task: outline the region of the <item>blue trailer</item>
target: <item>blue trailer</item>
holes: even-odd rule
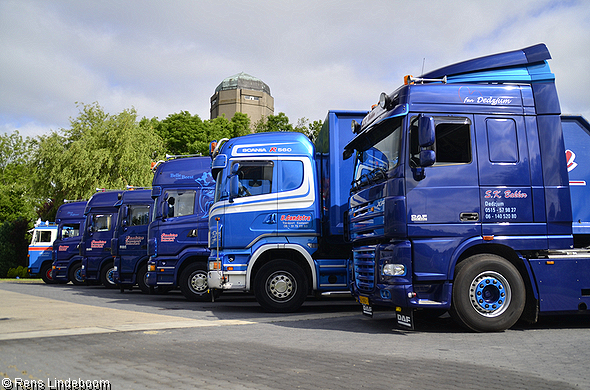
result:
[[[179,287],[184,296],[190,301],[209,300],[210,296],[207,281],[207,259],[210,252],[207,246],[208,224],[208,211],[212,202],[215,183],[210,172],[211,161],[209,157],[188,157],[173,159],[160,163],[156,168],[152,185],[152,197],[154,201],[154,217],[148,228],[148,263],[147,284],[159,290],[165,290]]]
[[[146,281],[148,253],[147,248],[147,233],[150,220],[153,201],[151,197],[152,189],[135,189],[124,191],[115,206],[118,210],[113,236],[110,247],[114,262],[113,277],[115,282],[122,291],[126,288],[131,288],[137,284],[143,293],[149,293],[149,287]]]
[[[48,284],[54,283],[52,276],[52,246],[54,241],[57,237],[58,227],[56,223],[52,222],[43,222],[39,221],[32,230],[32,238],[28,250],[28,273],[32,276],[40,275],[44,282]]]
[[[101,283],[108,288],[115,288],[116,286],[113,275],[114,269],[114,264],[110,246],[113,235],[118,210],[115,205],[123,191],[106,191],[104,192],[98,192],[90,198],[85,209],[85,227],[80,246],[80,256],[82,256],[81,276],[83,281],[87,283]]]
[[[378,104],[361,123],[352,127],[355,137],[344,149],[345,158],[355,155],[355,171],[348,211],[349,236],[354,245],[353,252],[351,290],[368,316],[383,308],[396,309],[398,326],[414,328],[413,316],[417,309],[439,314],[448,310],[456,321],[474,331],[500,331],[511,327],[520,319],[535,322],[540,314],[586,313],[590,300],[590,252],[574,243],[588,244],[587,168],[588,152],[588,123],[578,117],[562,118],[554,77],[548,65],[550,54],[544,43],[519,50],[482,57],[447,66],[415,78],[407,76],[404,84],[392,93],[382,93]],[[564,139],[569,151],[567,160]]]
[[[81,276],[81,270],[82,258],[79,253],[79,246],[84,229],[86,201],[77,201],[63,204],[58,209],[56,216],[56,222],[58,226],[58,233],[57,238],[53,244],[53,255],[52,276],[55,281],[65,283],[70,281],[75,285],[85,284]]]
[[[258,302],[265,310],[273,312],[290,312],[298,310],[308,295],[336,292],[348,294],[347,263],[351,247],[343,239],[343,214],[346,209],[353,168],[353,160],[343,161],[341,151],[352,136],[349,130],[353,120],[361,121],[366,112],[354,111],[330,111],[314,144],[304,134],[287,132],[254,134],[231,139],[219,146],[213,157],[212,173],[216,179],[215,198],[209,214],[210,250],[208,284],[213,290],[253,292]]]

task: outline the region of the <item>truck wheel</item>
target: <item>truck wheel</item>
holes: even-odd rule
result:
[[[149,294],[150,292],[150,287],[147,283],[147,266],[148,265],[144,264],[139,269],[136,275],[136,278],[137,284],[142,292],[142,293]]]
[[[471,256],[456,267],[455,278],[452,294],[452,303],[450,313],[454,319],[471,330],[478,332],[487,332],[502,331],[511,327],[517,322],[523,312],[526,298],[526,292],[523,280],[519,272],[513,264],[501,257],[489,254]]]
[[[114,263],[110,262],[103,267],[101,271],[101,283],[107,288],[115,288],[117,287],[114,280]]]
[[[287,260],[274,260],[262,266],[255,276],[254,285],[254,293],[257,301],[266,311],[279,313],[280,312],[293,312],[299,309],[305,300],[307,293],[307,281],[303,270],[296,264]]]
[[[86,284],[84,283],[86,282],[82,279],[81,272],[81,263],[74,263],[70,268],[68,273],[68,277],[71,282],[75,285],[78,286]]]
[[[211,298],[208,287],[207,273],[206,264],[202,263],[195,263],[188,266],[181,274],[179,282],[179,286],[182,293],[188,301],[206,301],[211,300]]]
[[[52,277],[52,264],[50,263],[47,263],[43,264],[40,270],[40,274],[43,281],[47,284],[54,284],[55,282],[53,278]]]

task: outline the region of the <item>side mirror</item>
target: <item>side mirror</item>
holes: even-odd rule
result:
[[[435,133],[434,118],[426,116],[422,114],[419,119],[418,135],[419,141],[419,147],[428,147],[433,145],[435,140]]]
[[[239,163],[235,163],[231,168],[231,172],[229,177],[230,195],[229,201],[232,202],[234,198],[238,197],[239,191],[239,189],[238,172],[240,168],[240,164]]]
[[[435,152],[432,150],[422,150],[419,155],[420,161],[420,166],[422,167],[426,167],[431,166],[434,164],[435,160]]]

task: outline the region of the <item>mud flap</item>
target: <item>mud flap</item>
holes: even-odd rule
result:
[[[414,309],[409,308],[396,307],[395,312],[396,310],[396,318],[398,326],[405,329],[414,330]]]

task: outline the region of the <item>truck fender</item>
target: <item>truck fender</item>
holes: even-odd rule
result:
[[[292,250],[298,252],[306,261],[310,270],[312,279],[311,281],[313,291],[317,290],[317,280],[316,269],[313,258],[311,256],[304,248],[296,244],[265,244],[258,248],[253,254],[248,264],[246,275],[246,290],[251,291],[251,281],[252,271],[257,260],[266,252],[270,250],[280,249],[283,250]]]

